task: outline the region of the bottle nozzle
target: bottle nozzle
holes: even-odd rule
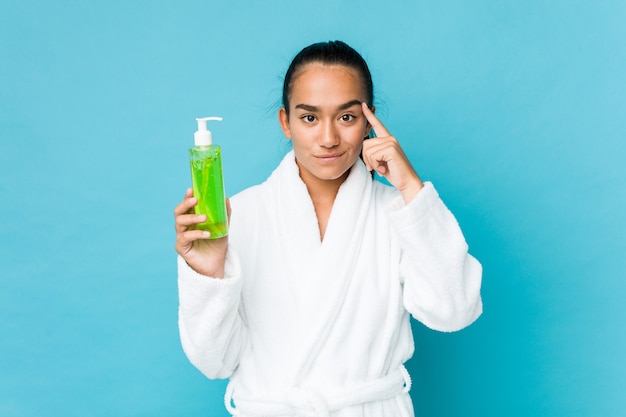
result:
[[[220,117],[205,117],[203,118],[196,118],[198,125],[198,130],[194,133],[195,146],[207,146],[212,144],[212,136],[211,132],[207,128],[207,121],[220,121],[224,120]]]

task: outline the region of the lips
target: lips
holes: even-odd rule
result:
[[[315,155],[315,157],[323,161],[331,161],[336,159],[342,156],[345,152],[341,152],[343,153],[337,153],[325,155]]]

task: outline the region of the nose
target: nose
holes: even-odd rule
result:
[[[323,125],[323,129],[322,134],[320,138],[320,146],[327,148],[331,148],[336,146],[339,144],[340,140],[338,129],[331,120]]]

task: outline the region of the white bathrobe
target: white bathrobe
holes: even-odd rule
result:
[[[232,213],[224,280],[197,275],[179,256],[179,329],[183,348],[191,362],[209,378],[230,378],[225,401],[226,408],[234,415],[245,417],[301,416],[322,417],[411,417],[413,412],[409,394],[410,380],[403,363],[412,356],[414,349],[409,313],[430,328],[442,331],[456,331],[472,323],[482,312],[480,293],[482,267],[471,255],[458,224],[429,182],[407,206],[398,191],[371,178],[362,161],[358,160],[337,195],[322,242],[312,201],[299,175],[293,152],[289,152],[266,182],[243,191],[231,199]]]

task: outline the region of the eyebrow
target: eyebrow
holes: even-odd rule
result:
[[[338,106],[338,110],[344,110],[356,105],[361,105],[361,101],[356,99],[355,99]],[[294,109],[303,109],[303,110],[315,112],[320,110],[319,107],[306,104],[297,104]]]

